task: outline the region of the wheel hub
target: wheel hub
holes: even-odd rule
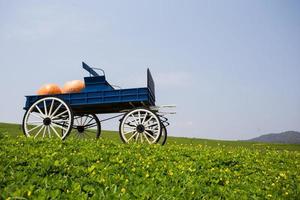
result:
[[[83,133],[85,129],[84,130],[84,126],[78,126],[77,129],[79,133]]]
[[[47,126],[51,124],[51,119],[48,117],[44,119],[43,122],[44,125]]]
[[[138,125],[137,125],[136,130],[138,133],[142,133],[146,130],[145,129],[144,125],[140,124]]]

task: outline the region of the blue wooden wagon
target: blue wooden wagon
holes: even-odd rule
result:
[[[166,117],[160,113],[158,108],[155,104],[155,85],[149,69],[147,69],[147,87],[124,89],[120,89],[113,86],[107,82],[104,71],[100,69],[103,74],[99,75],[96,68],[92,68],[83,62],[83,68],[89,72],[90,77],[84,77],[85,89],[78,93],[72,93],[53,95],[34,95],[26,96],[26,102],[24,107],[25,113],[22,125],[25,136],[34,138],[57,137],[63,140],[74,133],[79,138],[91,137],[99,138],[101,133],[101,122],[115,117],[113,117],[100,121],[96,114],[113,113],[119,113],[116,117],[120,117],[119,133],[123,142],[128,143],[134,142],[157,143],[165,144],[167,137],[167,130],[166,128],[169,124]]]

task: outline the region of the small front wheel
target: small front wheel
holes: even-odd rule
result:
[[[101,126],[100,122],[98,118],[95,114],[84,114],[86,115],[79,116],[75,116],[74,119],[73,130],[74,130],[77,137],[78,138],[94,138],[98,139],[100,137],[101,131]]]
[[[136,109],[128,112],[124,116],[120,123],[119,130],[120,136],[123,142],[126,143],[133,143],[131,142],[140,143],[146,143],[153,144],[158,142],[161,136],[162,128],[160,120],[158,116],[153,112],[147,109],[143,109],[139,108],[141,109]]]

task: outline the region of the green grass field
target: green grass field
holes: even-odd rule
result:
[[[300,199],[300,145],[270,144],[235,141],[224,141],[169,137],[166,146],[134,144],[130,145],[122,144],[117,132],[104,131],[100,140],[81,140],[70,138],[63,142],[55,139],[34,140],[23,136],[20,125],[0,123],[0,199],[136,199]]]

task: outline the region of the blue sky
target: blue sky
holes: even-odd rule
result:
[[[150,68],[156,82],[157,104],[177,104],[177,114],[170,117],[171,125],[169,129],[170,135],[220,139],[246,139],[266,133],[295,130],[300,132],[300,1],[140,1],[0,1],[0,50],[1,88],[0,121],[21,123],[24,112],[22,108],[25,101],[24,95],[33,94],[42,84],[52,82],[62,85],[68,80],[81,79],[87,74],[81,68],[81,60],[92,66],[104,68],[108,80],[113,84],[128,87],[137,87],[146,85],[146,67]],[[118,129],[118,121],[102,124],[105,129]]]

